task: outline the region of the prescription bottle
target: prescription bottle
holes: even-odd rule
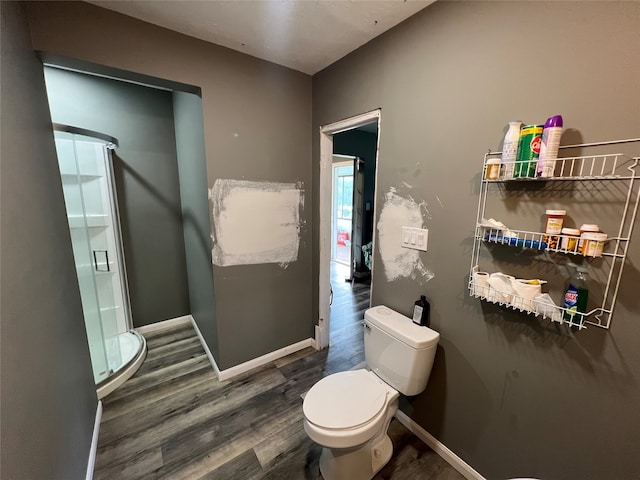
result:
[[[586,232],[580,237],[584,240],[583,249],[583,255],[593,257],[601,257],[603,253],[604,242],[607,240],[607,233],[598,233]]]
[[[600,231],[598,224],[583,224],[580,228],[580,238],[578,244],[578,252],[584,255],[584,246],[585,242],[584,235],[588,233],[599,233]]]
[[[564,217],[566,214],[566,210],[546,210],[546,218],[545,233],[548,234],[559,235],[561,233]]]
[[[566,210],[546,210],[545,234],[543,237],[543,241],[548,249],[557,250],[559,247],[560,233],[561,235],[563,221],[566,214]]]
[[[578,252],[577,247],[579,238],[581,233],[579,229],[569,228],[562,228],[562,231],[561,249],[570,252]]]

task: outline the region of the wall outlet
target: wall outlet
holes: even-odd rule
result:
[[[428,229],[422,229],[410,227],[402,227],[401,244],[402,247],[424,251],[427,251],[428,237]]]

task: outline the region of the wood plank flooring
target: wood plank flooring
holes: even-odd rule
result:
[[[94,479],[103,479],[194,479],[246,480],[261,479],[321,479],[318,464],[321,448],[308,439],[302,427],[302,395],[316,382],[328,374],[364,366],[361,320],[369,302],[369,285],[345,282],[346,268],[336,265],[332,270],[333,295],[330,349],[318,352],[308,348],[225,382],[218,381],[192,327],[187,326],[146,335],[149,353],[139,372],[103,401],[103,412]],[[375,479],[414,479],[459,480],[464,478],[394,419],[388,432],[394,444],[394,456]]]

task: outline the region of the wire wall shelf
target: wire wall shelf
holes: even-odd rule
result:
[[[535,298],[529,298],[518,295],[510,291],[496,289],[489,285],[477,283],[472,280],[469,283],[470,295],[481,300],[537,317],[548,319],[553,322],[565,324],[582,329],[586,328],[585,323],[599,324],[603,324],[607,322],[611,311],[600,308],[597,308],[585,313],[574,313],[565,308],[556,305],[543,299]],[[592,317],[591,321],[586,320],[590,317]]]
[[[542,318],[582,330],[590,325],[606,329],[610,328],[631,237],[640,202],[640,172],[637,172],[640,157],[633,157],[621,153],[561,158],[548,163],[545,172],[548,176],[507,178],[507,172],[520,173],[535,171],[535,168],[523,168],[521,162],[501,162],[500,152],[490,152],[485,154],[481,179],[468,288],[472,297],[536,317]],[[626,198],[621,202],[619,227],[616,234],[597,244],[597,249],[586,252],[579,238],[566,235],[552,235],[536,231],[514,230],[487,221],[487,198],[490,190],[497,188],[497,184],[525,182],[560,182],[565,181],[624,182],[623,187],[619,189]],[[584,257],[588,262],[595,257],[603,257],[601,278],[607,280],[602,285],[602,302],[586,312],[575,312],[555,304],[549,295],[539,295],[529,299],[510,287],[498,288],[488,283],[476,281],[476,275],[480,270],[480,251],[491,244],[495,244],[503,247],[549,254]],[[640,143],[640,138],[623,141],[599,142],[597,146],[609,146],[631,141]],[[580,144],[571,147],[588,147],[596,144]],[[512,279],[511,275],[495,272]]]
[[[589,257],[595,258],[601,255],[594,254],[585,254],[582,250],[579,243],[576,238],[568,235],[550,235],[545,233],[513,230],[502,230],[497,228],[478,225],[476,228],[475,238],[485,242],[518,247],[529,249]],[[623,258],[626,254],[626,244],[629,238],[609,237],[606,241],[596,242],[598,248],[604,249],[609,247],[616,248],[616,251],[602,251],[602,256]],[[564,249],[561,245],[572,245]]]
[[[549,162],[548,170],[551,175],[547,176],[532,176],[506,177],[505,172],[518,172],[516,166],[520,166],[522,171],[535,171],[534,167],[528,170],[529,164],[536,164],[537,160],[521,162],[515,161],[500,162],[500,167],[497,178],[487,178],[487,173],[492,160],[500,157],[500,153],[490,152],[485,155],[483,166],[483,181],[490,182],[511,182],[530,181],[537,182],[555,180],[573,181],[596,180],[627,180],[636,178],[638,174],[636,170],[640,157],[631,157],[621,153],[601,155],[560,158]]]

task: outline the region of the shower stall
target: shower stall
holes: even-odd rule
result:
[[[112,152],[118,145],[117,140],[101,133],[64,125],[54,124],[55,141],[74,256],[94,377],[99,398],[106,396],[136,372],[146,357],[146,343],[143,337],[133,330],[114,181],[112,158]]]

